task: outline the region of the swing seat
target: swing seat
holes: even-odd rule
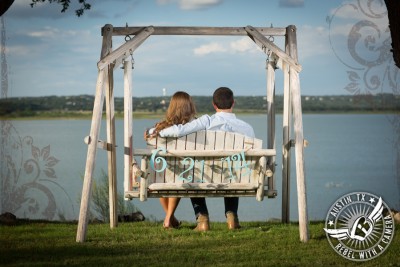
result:
[[[273,174],[274,160],[277,152],[273,149],[262,149],[262,140],[248,137],[237,133],[218,131],[201,131],[178,138],[166,138],[158,137],[148,140],[147,149],[133,149],[133,155],[142,157],[140,168],[142,172],[140,177],[133,177],[125,191],[125,197],[130,199],[139,197],[141,201],[145,201],[148,197],[221,197],[256,196],[257,201],[262,201],[265,195],[271,198],[277,195]]]

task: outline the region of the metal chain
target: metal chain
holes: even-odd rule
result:
[[[130,48],[129,53],[131,57],[132,70],[133,68],[134,70],[134,63],[133,50],[131,49]],[[125,37],[125,41],[127,42],[133,38],[129,35],[126,35]],[[122,63],[121,69],[124,69],[125,58],[123,58]],[[126,56],[126,53],[123,55]]]
[[[126,35],[125,38],[126,43],[127,42],[133,38],[129,35]]]
[[[266,52],[267,56],[266,61],[266,69],[268,65],[268,63],[269,63],[272,52],[269,48]],[[268,38],[268,39],[270,42],[274,42],[274,36],[270,35]],[[270,27],[273,28],[273,24],[271,23]],[[265,48],[266,50],[266,47]]]
[[[274,36],[272,35],[271,34],[268,38],[269,41],[274,42]],[[272,22],[270,27],[273,28],[273,25]]]
[[[132,69],[134,69],[134,60],[133,53],[132,49],[128,50],[130,51],[131,61]]]
[[[270,35],[268,38],[269,41],[274,42],[274,36]]]
[[[133,51],[131,48],[129,51],[131,58],[131,64],[133,70],[134,68],[134,64]],[[127,42],[131,40],[133,38],[128,34],[127,34],[124,39],[125,39],[125,42]],[[122,65],[121,69],[124,69],[125,57],[124,57],[122,61]],[[128,27],[128,23],[126,23],[126,28]],[[123,55],[126,56],[126,53]]]
[[[270,55],[271,57],[272,52],[269,48],[266,54],[267,54],[266,65],[266,69],[267,67],[267,66],[270,60]]]

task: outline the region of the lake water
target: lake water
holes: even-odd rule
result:
[[[324,219],[329,208],[336,199],[350,192],[366,191],[382,197],[390,207],[400,209],[399,189],[400,185],[399,168],[399,115],[351,115],[341,114],[322,115],[316,114],[303,116],[303,117],[305,139],[309,140],[309,146],[305,150],[305,160],[308,210],[309,220]],[[91,120],[34,120],[32,121],[2,121],[1,152],[1,213],[9,211],[20,217],[35,219],[62,219],[73,220],[78,218],[79,210],[79,203],[86,160],[87,147],[83,142],[83,138],[89,134]],[[281,172],[282,116],[277,114],[277,159],[276,178],[278,197],[258,202],[254,198],[244,197],[240,199],[239,216],[242,221],[263,221],[275,218],[281,218]],[[123,120],[116,120],[117,140],[117,170],[119,191],[123,192]],[[157,199],[150,199],[144,203],[136,199],[132,202],[146,217],[161,220],[164,215]],[[263,139],[266,146],[266,115],[244,115],[238,117],[249,122],[254,128],[257,137]],[[137,119],[133,121],[134,146],[142,149],[145,145],[142,135],[145,128],[153,125],[157,120]],[[207,198],[211,220],[224,221],[223,198]],[[298,220],[295,170],[293,157],[292,166],[290,212],[290,219],[294,221]],[[181,201],[176,213],[177,219],[195,222],[189,198]],[[98,149],[94,177],[100,177],[102,170],[107,171],[107,153]],[[105,140],[105,125],[103,121],[100,139]]]

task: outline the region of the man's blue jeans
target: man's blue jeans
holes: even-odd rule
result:
[[[195,213],[196,219],[200,214],[205,215],[209,215],[208,211],[205,198],[191,198],[191,202]],[[236,216],[237,214],[239,202],[239,198],[237,197],[226,197],[224,198],[225,210],[225,214],[228,212],[233,212]]]

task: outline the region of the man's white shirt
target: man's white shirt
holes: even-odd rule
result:
[[[188,134],[202,130],[212,130],[216,131],[218,130],[222,131],[239,133],[249,137],[255,137],[254,131],[252,126],[242,120],[236,118],[235,113],[222,112],[218,112],[211,116],[204,115],[190,122],[183,125],[181,124],[172,126],[164,129],[159,132],[160,137],[179,137],[184,136]]]

